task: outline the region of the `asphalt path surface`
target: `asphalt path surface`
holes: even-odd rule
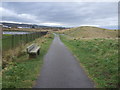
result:
[[[61,41],[58,35],[55,34],[54,40],[53,41],[48,51],[48,52],[44,58],[44,63],[42,69],[34,87],[32,88],[94,88],[94,84],[91,80],[86,74],[82,68],[79,63],[72,54],[65,46]]]

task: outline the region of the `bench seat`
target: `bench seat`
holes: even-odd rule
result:
[[[36,47],[29,52],[30,53],[37,53],[37,52],[40,48],[41,47]]]
[[[38,54],[39,56],[40,50],[40,46],[38,46],[35,44],[31,44],[31,45],[27,47],[27,50],[26,48],[28,55],[29,53],[29,58],[36,57]]]

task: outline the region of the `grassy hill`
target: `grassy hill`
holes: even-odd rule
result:
[[[81,27],[73,28],[65,30],[59,31],[62,33],[70,36],[76,38],[117,38],[118,36],[118,31],[116,30],[112,30],[95,27],[87,26],[83,26]]]
[[[69,49],[77,59],[89,77],[94,81],[95,85],[95,87],[100,88],[117,88],[119,87],[118,82],[118,51],[119,47],[118,38],[118,31],[116,30],[110,30],[96,27],[86,26],[82,26],[84,27],[80,27],[63,30],[58,32],[59,33],[61,33],[60,38],[61,36],[61,39],[64,43]],[[62,35],[63,34],[65,35]]]

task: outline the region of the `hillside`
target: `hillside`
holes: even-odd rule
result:
[[[58,32],[61,33],[60,37],[62,41],[68,48],[77,59],[80,64],[83,68],[87,74],[95,83],[95,88],[115,88],[119,87],[118,84],[118,53],[119,45],[117,36],[118,32],[117,30],[110,30],[96,27],[84,26],[85,27],[80,27],[68,29],[66,29]]]
[[[118,36],[118,31],[116,30],[110,30],[96,27],[87,26],[83,26],[81,27],[73,28],[65,30],[60,31],[60,33],[62,33],[68,35],[72,37],[79,38],[117,38]]]

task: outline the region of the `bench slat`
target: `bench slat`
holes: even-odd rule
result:
[[[37,53],[37,52],[40,48],[41,47],[37,47],[33,49],[28,53]]]
[[[40,46],[35,45],[37,44],[33,44],[27,47],[27,53],[30,53],[28,54],[33,53],[37,53],[40,48]]]
[[[27,52],[30,52],[35,46],[35,44],[33,44],[27,47]]]

